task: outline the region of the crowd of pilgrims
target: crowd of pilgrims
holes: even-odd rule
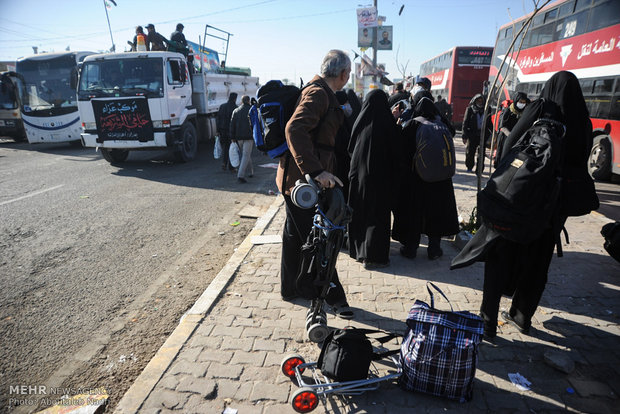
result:
[[[389,265],[390,238],[401,242],[400,253],[407,258],[415,259],[422,234],[428,235],[427,255],[432,261],[442,256],[443,252],[440,246],[441,237],[456,234],[459,230],[458,216],[452,180],[448,179],[437,182],[424,182],[412,167],[416,150],[416,133],[419,123],[412,120],[420,116],[428,120],[444,122],[454,137],[455,132],[451,124],[435,106],[432,94],[427,89],[419,88],[407,101],[408,111],[396,104],[391,107],[389,101],[395,101],[382,90],[373,90],[367,94],[362,105],[353,91],[335,93],[345,111],[345,121],[336,138],[337,175],[344,183],[344,192],[353,211],[348,230],[348,245],[350,257],[364,264],[365,269],[381,268]]]

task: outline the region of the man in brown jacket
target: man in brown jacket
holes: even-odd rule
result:
[[[300,250],[308,235],[312,226],[314,211],[310,209],[304,210],[295,206],[290,197],[290,192],[296,181],[308,174],[323,187],[332,188],[343,183],[333,174],[336,170],[336,160],[334,151],[336,134],[344,119],[344,114],[335,95],[335,91],[342,89],[348,81],[351,69],[351,61],[345,53],[339,50],[331,50],[325,57],[321,66],[321,76],[315,76],[307,87],[303,89],[294,113],[286,126],[285,135],[290,152],[280,158],[276,181],[278,187],[284,196],[286,204],[286,220],[283,235],[281,267],[281,295],[284,300],[292,300],[298,296],[295,285],[300,265]],[[351,319],[353,314],[347,302],[344,290],[336,274],[333,281],[335,286],[330,289],[326,301],[340,318]]]

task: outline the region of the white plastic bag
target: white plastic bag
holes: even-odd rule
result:
[[[238,143],[231,143],[229,150],[229,159],[230,165],[234,168],[238,168],[240,164],[241,156],[239,145]]]
[[[214,159],[221,159],[222,155],[222,147],[219,136],[216,136],[215,139],[214,148],[213,153]]]

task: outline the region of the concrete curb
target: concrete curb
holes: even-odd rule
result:
[[[263,216],[259,218],[250,232],[207,288],[190,309],[182,317],[179,324],[140,374],[115,408],[115,413],[133,413],[137,412],[178,354],[183,346],[211,309],[221,293],[230,282],[241,264],[252,248],[251,238],[262,233],[280,209],[284,201],[283,196],[278,196]]]

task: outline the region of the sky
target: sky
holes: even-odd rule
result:
[[[348,0],[236,0],[232,2],[206,0],[115,0],[117,6],[112,5],[108,12],[112,35],[117,51],[124,51],[135,33],[135,26],[153,23],[157,31],[168,38],[179,22],[184,24],[186,39],[196,42],[202,41],[206,23],[231,34],[226,65],[252,68],[252,76],[259,76],[261,84],[271,79],[309,80],[319,71],[323,56],[331,49],[341,49],[353,56],[353,51],[358,52],[356,8],[372,5],[372,1]],[[389,78],[400,78],[404,66],[407,74],[417,75],[421,63],[438,55],[454,46],[493,46],[499,27],[534,10],[534,0],[377,0],[378,15],[387,17],[384,25],[393,26],[393,51],[378,51],[378,63],[385,63]],[[37,46],[40,51],[87,50],[95,52],[109,50],[112,44],[103,0],[0,0],[0,61],[10,61],[33,54],[32,46]],[[206,47],[222,52],[224,47],[220,40],[207,37]],[[372,59],[372,48],[366,51]],[[209,33],[223,35],[210,29]]]

